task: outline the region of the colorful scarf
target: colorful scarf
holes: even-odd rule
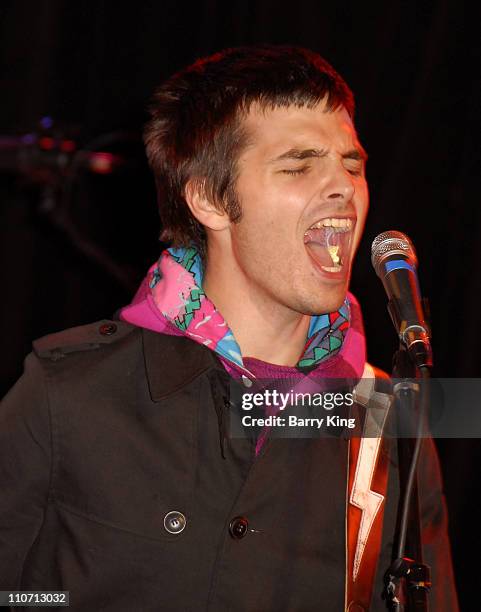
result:
[[[200,254],[193,248],[169,248],[163,252],[159,260],[149,271],[148,278],[152,299],[159,312],[178,329],[195,341],[208,347],[225,359],[244,369],[244,365],[240,348],[226,322],[215,306],[205,294],[202,288],[203,269]],[[350,306],[347,298],[338,311],[311,317],[306,344],[303,353],[296,366],[300,371],[310,370],[340,351],[350,323]]]

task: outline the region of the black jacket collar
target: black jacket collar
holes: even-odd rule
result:
[[[153,401],[159,401],[176,392],[205,372],[212,369],[217,369],[225,375],[225,370],[213,351],[185,337],[166,335],[146,329],[142,329],[143,346],[147,377],[151,396]]]

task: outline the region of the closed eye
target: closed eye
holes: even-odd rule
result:
[[[344,166],[347,172],[352,176],[359,177],[357,176],[362,176],[364,166],[362,161],[360,162],[353,160],[345,160],[344,162]]]
[[[282,173],[290,175],[300,175],[304,173],[308,170],[307,166],[295,169],[285,169],[281,170]]]

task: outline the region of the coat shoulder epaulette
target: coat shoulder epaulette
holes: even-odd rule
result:
[[[64,357],[68,354],[83,351],[94,350],[99,348],[103,345],[112,344],[122,339],[136,329],[133,325],[120,321],[102,320],[97,322],[71,328],[58,332],[47,335],[38,339],[33,342],[33,349],[35,353],[39,358],[48,359],[55,361]]]

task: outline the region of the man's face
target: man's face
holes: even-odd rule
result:
[[[358,141],[351,119],[344,107],[335,112],[325,112],[323,102],[311,109],[293,107],[262,110],[253,106],[244,120],[250,143],[239,157],[236,189],[242,210],[241,221],[230,225],[230,249],[235,262],[234,273],[242,275],[240,284],[263,303],[271,303],[304,314],[318,314],[338,309],[346,296],[353,257],[361,237],[368,208],[368,192],[364,169],[364,152]]]

